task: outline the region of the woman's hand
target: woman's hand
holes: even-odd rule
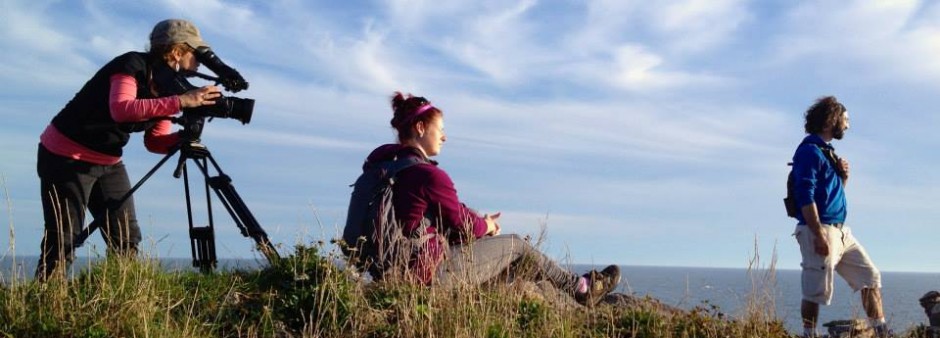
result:
[[[215,100],[221,96],[219,88],[213,85],[211,85],[191,90],[181,95],[178,95],[181,108],[192,108],[207,105],[211,105],[215,104]]]
[[[485,235],[496,236],[500,234],[500,230],[501,228],[498,222],[498,219],[502,213],[498,212],[491,215],[484,215],[484,219],[487,225],[487,231]]]

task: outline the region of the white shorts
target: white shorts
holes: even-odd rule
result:
[[[815,237],[807,226],[798,225],[793,234],[799,244],[802,256],[802,274],[801,278],[803,299],[818,304],[830,305],[834,283],[834,271],[838,273],[849,285],[855,292],[865,288],[881,288],[880,273],[875,266],[862,246],[857,242],[848,226],[836,226],[824,224],[821,230],[826,237],[829,245],[829,255],[824,258],[815,252],[813,241]]]

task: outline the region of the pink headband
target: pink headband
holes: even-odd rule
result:
[[[433,107],[430,103],[426,103],[415,110],[411,115],[400,122],[398,124],[396,127],[397,128],[400,126],[410,126],[412,122],[414,122],[419,116]]]
[[[420,115],[426,111],[434,107],[429,103],[426,104],[418,108],[414,114],[412,118],[412,119]]]

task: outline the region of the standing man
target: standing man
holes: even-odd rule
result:
[[[816,337],[816,327],[820,304],[830,305],[836,271],[856,291],[860,291],[863,306],[877,337],[886,337],[890,334],[884,318],[882,306],[880,273],[860,243],[856,241],[845,221],[847,212],[844,188],[849,178],[849,163],[835,155],[832,139],[841,140],[849,126],[849,119],[847,109],[831,95],[817,100],[805,113],[805,137],[794,154],[792,176],[798,223],[794,235],[799,243],[802,256],[802,295],[801,314],[805,337]]]

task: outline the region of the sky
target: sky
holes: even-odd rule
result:
[[[568,263],[745,268],[756,255],[764,266],[775,260],[778,269],[799,269],[800,253],[792,235],[796,221],[787,217],[782,202],[791,154],[803,137],[803,113],[819,96],[834,95],[849,109],[853,123],[845,138],[834,143],[839,155],[851,162],[847,223],[882,271],[940,272],[938,209],[940,198],[936,93],[940,87],[940,3],[915,1],[557,0],[220,1],[216,0],[88,1],[0,0],[0,127],[0,182],[4,199],[0,256],[36,256],[43,231],[35,155],[40,132],[100,66],[124,52],[146,50],[150,29],[161,19],[182,18],[193,21],[219,57],[249,80],[250,89],[230,95],[257,100],[251,123],[244,125],[230,118],[209,122],[202,139],[283,255],[294,245],[327,241],[342,232],[351,187],[367,154],[378,145],[395,141],[389,100],[396,90],[425,97],[444,111],[447,141],[437,159],[455,183],[462,201],[483,213],[501,212],[503,232],[544,236],[541,248],[552,257]],[[182,183],[166,165],[134,194],[146,252],[157,257],[190,257]],[[217,243],[220,258],[259,257],[216,203]],[[124,160],[134,183],[162,158],[145,150],[140,133],[126,146]],[[103,241],[96,234],[78,253],[86,256],[103,253]],[[205,211],[197,209],[197,223],[205,221]]]

